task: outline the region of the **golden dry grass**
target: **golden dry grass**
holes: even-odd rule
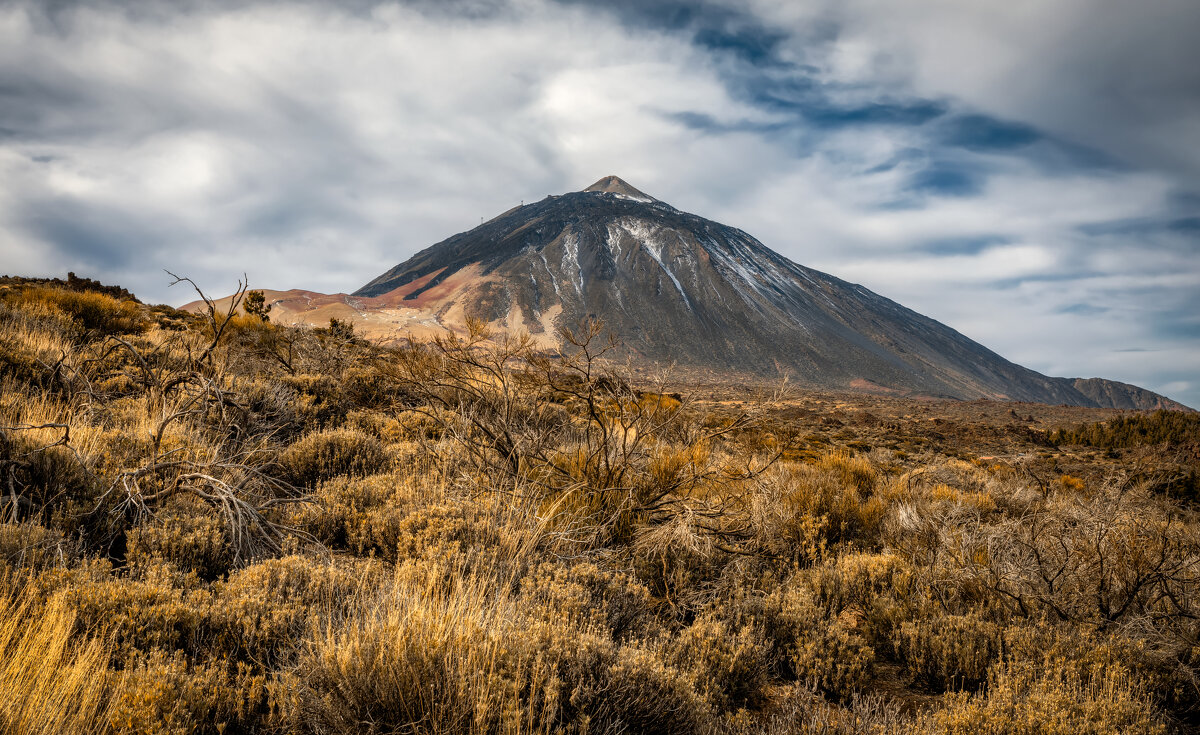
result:
[[[110,652],[103,640],[74,635],[76,616],[58,597],[42,606],[13,594],[0,595],[0,730],[15,735],[96,735],[107,731],[112,690],[120,687],[120,677],[110,674],[108,668]]]
[[[520,339],[492,340],[479,331],[417,347],[377,348],[344,333],[287,327],[218,313],[197,321],[101,296],[54,294],[41,287],[0,293],[0,672],[0,731],[19,733],[550,733],[1184,733],[1200,724],[1200,525],[1194,508],[1164,496],[1144,445],[1126,459],[1118,450],[1063,449],[1043,434],[1009,426],[1009,408],[870,403],[869,410],[845,396],[812,398],[812,411],[773,398],[706,401],[649,380],[643,386],[596,357],[595,330],[581,332],[573,353],[551,358]],[[1159,416],[1154,431],[1184,427],[1172,451],[1186,445],[1190,421]],[[1083,428],[1070,436],[1105,437],[1103,429]]]

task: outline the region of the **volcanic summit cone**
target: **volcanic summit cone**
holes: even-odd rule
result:
[[[513,209],[487,223],[428,248],[365,285],[355,296],[385,296],[396,303],[418,304],[450,322],[468,315],[554,340],[557,326],[572,326],[596,316],[637,356],[658,363],[771,375],[785,368],[802,384],[961,398],[993,398],[1087,405],[1155,407],[1167,399],[1126,384],[1051,378],[1014,364],[950,328],[857,285],[791,262],[743,231],[677,210],[612,175],[582,190]]]
[[[681,211],[612,175],[584,189],[514,208],[477,227],[437,243],[387,271],[351,295],[325,296],[308,292],[269,292],[278,312],[312,323],[327,322],[330,315],[357,320],[374,337],[461,327],[469,316],[482,319],[501,329],[526,330],[546,346],[561,341],[560,329],[597,317],[635,360],[724,374],[792,375],[797,383],[813,387],[869,390],[895,394],[967,399],[986,398],[1122,408],[1179,407],[1174,402],[1143,389],[1114,381],[1047,377],[1013,363],[946,326],[859,286],[790,261],[743,231]]]

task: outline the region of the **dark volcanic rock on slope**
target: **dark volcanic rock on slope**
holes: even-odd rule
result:
[[[466,314],[553,339],[556,326],[574,326],[587,317],[600,317],[626,348],[643,359],[700,368],[776,375],[782,368],[807,385],[970,399],[989,398],[1129,408],[1155,408],[1172,402],[1145,390],[1111,381],[1051,378],[1016,365],[948,327],[861,287],[791,262],[742,231],[676,209],[641,192],[616,177],[608,177],[587,189],[522,206],[426,249],[367,284],[354,296],[384,297],[397,305],[432,309],[444,323]]]

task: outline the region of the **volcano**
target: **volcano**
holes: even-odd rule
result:
[[[1123,409],[1187,408],[1140,387],[1105,379],[1049,377],[1017,365],[950,328],[863,287],[790,261],[743,231],[677,209],[611,175],[584,189],[513,208],[473,229],[437,243],[378,276],[352,294],[321,294],[304,290],[265,291],[274,321],[324,325],[332,318],[354,321],[361,334],[381,341],[425,337],[447,329],[461,331],[469,318],[479,318],[499,330],[527,332],[545,349],[562,345],[562,328],[574,329],[588,319],[600,319],[628,357],[646,366],[675,366],[720,380],[789,375],[795,383],[811,388],[866,391],[895,396],[1023,401]]]
[[[893,394],[970,399],[978,398],[1123,408],[1170,407],[1174,402],[1138,387],[1112,381],[1047,377],[1011,362],[944,325],[859,286],[790,261],[743,231],[677,209],[610,175],[583,190],[516,207],[471,230],[439,242],[370,281],[352,296],[419,310],[443,326],[453,327],[470,315],[507,330],[525,330],[548,344],[559,342],[559,330],[598,317],[635,359],[720,372],[774,375],[786,370],[799,383],[814,387],[869,390]]]

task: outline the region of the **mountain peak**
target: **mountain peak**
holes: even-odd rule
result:
[[[616,175],[610,175],[604,177],[582,191],[593,192],[610,193],[648,201],[656,201],[654,198],[634,187]]]
[[[480,319],[500,330],[526,333],[546,350],[565,347],[560,331],[598,316],[623,345],[620,357],[712,373],[775,375],[785,368],[800,385],[921,397],[984,398],[1094,406],[1153,408],[1167,405],[1161,397],[1120,384],[1048,377],[1016,365],[949,328],[856,285],[794,263],[742,231],[669,207],[615,176],[606,176],[585,190],[518,207],[419,252],[362,287],[345,302],[346,307],[374,309],[370,322],[389,321],[422,335],[441,328],[461,329],[468,317]],[[313,319],[328,322],[325,306]]]

